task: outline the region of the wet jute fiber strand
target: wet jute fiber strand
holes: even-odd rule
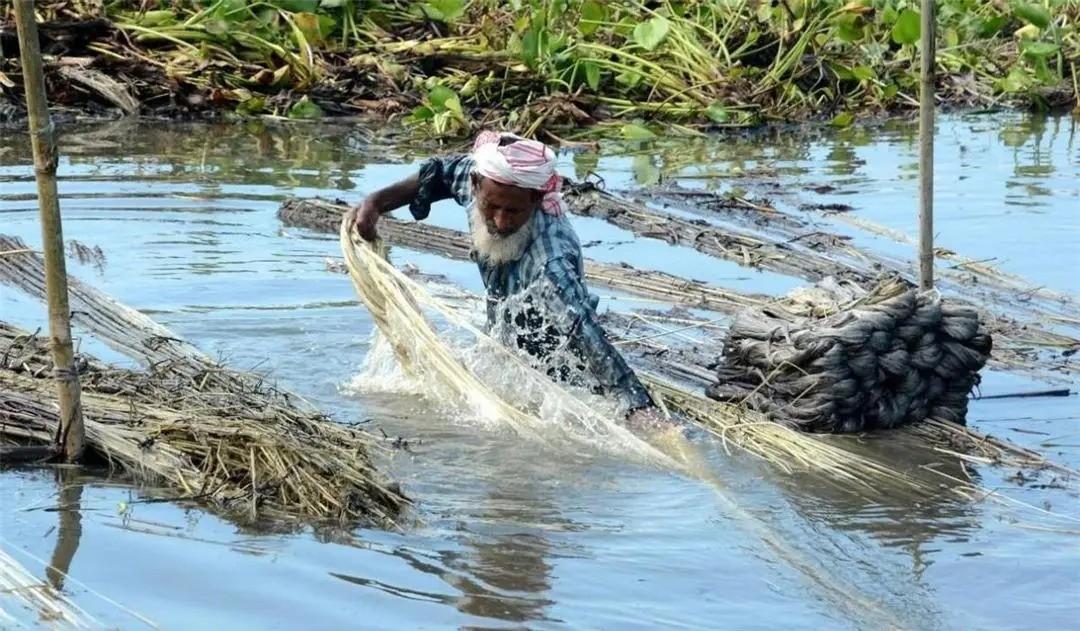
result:
[[[914,288],[897,287],[895,283],[871,293],[856,306],[824,318],[796,317],[782,310],[746,312],[735,318],[729,330],[715,384],[707,389],[708,396],[723,401],[738,401],[779,421],[806,431],[841,433],[893,428],[931,418],[964,424],[970,394],[990,356],[992,341],[975,308],[950,304],[934,292],[920,292]]]
[[[533,369],[520,358],[489,337],[391,265],[386,258],[386,247],[381,241],[371,245],[355,236],[344,221],[340,233],[341,245],[350,277],[361,299],[367,307],[380,333],[391,346],[400,365],[407,375],[425,384],[441,400],[466,409],[483,419],[495,421],[518,434],[542,442],[548,441],[543,428],[558,429],[560,424],[546,421],[509,403],[464,365],[424,315],[424,307],[436,312],[456,328],[469,334],[487,352],[497,353],[512,368],[521,390],[542,393],[545,404],[556,402],[563,421],[572,425],[577,432],[601,447],[611,441],[653,464],[681,469],[682,465],[620,426],[596,412]]]

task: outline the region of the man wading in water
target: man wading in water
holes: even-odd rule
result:
[[[515,342],[555,379],[572,380],[573,373],[591,376],[603,393],[616,396],[626,408],[629,425],[646,429],[665,423],[645,388],[606,336],[596,317],[597,298],[589,295],[583,282],[583,255],[560,194],[561,177],[556,173],[554,152],[544,144],[507,133],[482,132],[476,140],[471,154],[424,160],[417,174],[368,195],[354,211],[353,224],[362,237],[374,241],[379,215],[407,205],[416,220],[426,219],[434,202],[450,198],[468,209],[473,246],[471,258],[477,263],[488,295],[488,323],[504,342]]]

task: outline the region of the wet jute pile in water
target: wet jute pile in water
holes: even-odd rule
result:
[[[183,496],[197,501],[235,521],[283,525],[297,523],[345,525],[356,523],[391,526],[407,501],[375,468],[369,456],[375,442],[362,431],[337,424],[292,396],[222,367],[207,367],[202,376],[189,376],[163,362],[145,371],[117,368],[80,353],[79,366],[87,444],[92,457],[122,468],[140,482],[176,488]],[[52,366],[46,338],[35,336],[0,322],[0,442],[50,442],[59,428]]]
[[[290,528],[301,525],[350,527],[356,524],[394,526],[409,503],[397,486],[376,469],[373,456],[380,448],[378,440],[361,429],[338,424],[300,397],[270,384],[265,375],[231,369],[211,359],[168,329],[71,276],[68,284],[74,326],[145,366],[138,370],[115,367],[80,352],[78,359],[89,458],[115,466],[140,483],[177,492],[234,521]],[[59,428],[53,366],[46,338],[0,322],[0,447],[51,444]],[[18,240],[0,235],[0,282],[22,289],[35,298],[44,298],[44,267],[42,259]]]
[[[850,432],[894,427],[931,418],[964,424],[970,391],[979,381],[978,372],[989,358],[992,342],[975,309],[950,304],[934,292],[920,293],[918,289],[891,281],[849,307],[826,316],[796,315],[785,311],[744,313],[737,317],[730,328],[718,369],[718,381],[706,391],[713,399],[742,402],[778,420],[811,432]]]

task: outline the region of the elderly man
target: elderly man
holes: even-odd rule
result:
[[[378,216],[408,204],[414,219],[425,220],[433,202],[450,198],[468,209],[473,248],[471,256],[478,265],[488,296],[488,323],[494,335],[506,343],[514,342],[553,378],[579,382],[620,399],[632,426],[650,427],[661,421],[649,394],[601,329],[595,312],[597,299],[588,293],[583,280],[583,255],[560,194],[561,180],[555,169],[555,153],[542,143],[506,133],[484,132],[477,138],[471,154],[424,160],[417,174],[368,195],[354,212],[354,225],[363,239],[374,240]]]

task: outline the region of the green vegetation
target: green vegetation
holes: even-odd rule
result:
[[[481,125],[499,124],[532,134],[584,124],[611,123],[628,139],[650,138],[652,120],[689,132],[708,126],[749,126],[771,121],[823,119],[843,127],[863,115],[913,108],[917,103],[918,0],[715,0],[603,2],[596,0],[432,0],[425,2],[346,0],[185,0],[97,3],[51,2],[41,13],[99,12],[115,24],[115,34],[87,46],[92,53],[115,62],[147,64],[171,83],[199,92],[206,102],[245,114],[273,114],[301,118],[365,111],[393,114],[440,136],[466,133]],[[1080,0],[939,0],[939,92],[942,104],[985,108],[1002,105],[1047,108],[1076,104],[1080,90]]]

